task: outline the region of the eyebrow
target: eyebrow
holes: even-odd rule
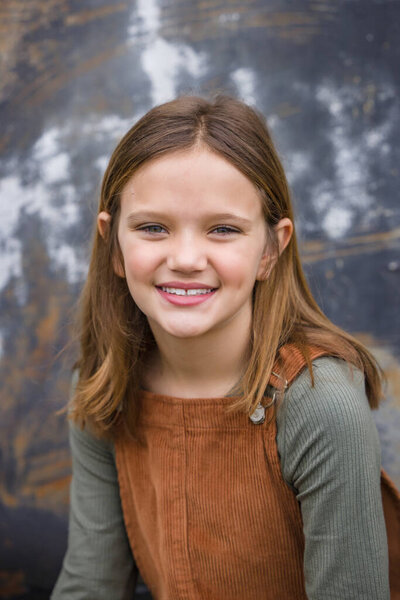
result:
[[[139,212],[132,212],[127,217],[127,225],[134,225],[144,220],[158,220],[162,221],[169,218],[165,213],[154,211],[141,211]],[[226,221],[233,222],[245,226],[249,226],[251,224],[251,220],[231,213],[211,213],[203,215],[206,222],[210,220],[222,223]]]

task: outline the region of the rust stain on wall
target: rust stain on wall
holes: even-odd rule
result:
[[[369,333],[361,332],[357,332],[354,336],[362,343],[369,348],[382,368],[387,381],[387,388],[386,393],[387,399],[383,402],[388,402],[393,406],[400,408],[400,365],[397,358],[391,353],[387,346],[383,346]]]
[[[68,26],[73,26],[77,25],[79,26],[87,24],[89,22],[107,17],[112,14],[125,11],[129,8],[127,3],[115,3],[92,9],[88,9],[80,11],[76,13],[67,15],[65,19],[65,24]]]
[[[267,12],[269,13],[251,16],[247,19],[246,24],[251,27],[263,27],[282,28],[282,27],[318,25],[319,21],[318,16],[310,13],[300,12]]]
[[[319,12],[334,14],[338,12],[338,4],[336,0],[320,0],[317,2],[312,2],[310,5],[310,9],[314,11]]]
[[[22,594],[26,592],[27,590],[25,582],[25,575],[22,570],[11,571],[9,570],[0,570],[0,597],[6,600]]]
[[[6,98],[10,89],[20,83],[16,67],[19,62],[24,62],[28,67],[43,56],[39,50],[32,50],[37,44],[33,40],[33,34],[41,29],[49,31],[56,18],[68,12],[68,0],[48,0],[44,2],[40,0],[30,0],[30,2],[21,2],[17,0],[8,0],[0,3],[0,51],[2,58],[0,65],[0,98]],[[43,41],[45,45],[49,40]]]
[[[29,504],[39,508],[48,509],[50,508],[54,514],[64,515],[68,505],[69,495],[69,487],[71,479],[70,475],[64,477],[60,477],[39,486],[31,487],[27,485],[22,488],[22,496],[29,497],[35,501]]]
[[[365,115],[369,115],[373,113],[375,106],[375,101],[377,92],[377,88],[374,84],[370,84],[366,87],[365,92],[365,94],[366,98],[363,105],[363,111]]]
[[[42,472],[31,473],[27,468],[24,472],[26,480],[22,480],[20,485],[14,493],[10,492],[5,489],[0,489],[0,500],[3,505],[9,508],[16,508],[24,506],[34,507],[38,509],[50,510],[56,515],[64,516],[67,510],[69,501],[69,487],[71,479],[71,466],[69,461],[67,468],[63,463],[60,470],[57,469],[59,463],[55,461],[53,475],[44,482]],[[39,482],[34,482],[36,477]]]
[[[236,0],[228,3],[214,2],[194,2],[178,4],[172,4],[163,8],[160,31],[159,34],[169,41],[177,38],[181,40],[183,36],[187,35],[191,42],[196,42],[207,39],[214,39],[221,36],[221,31],[227,31],[232,32],[242,28],[242,18],[250,9],[255,0],[251,0],[245,4]]]
[[[298,106],[293,105],[288,102],[283,102],[272,112],[276,113],[280,118],[286,118],[292,116],[301,112],[301,108]]]
[[[323,23],[336,18],[326,11],[322,13],[317,11],[295,11],[279,12],[267,11],[269,12],[255,14],[253,15],[249,14],[244,23],[247,28],[263,28],[272,32],[281,38],[298,43],[305,43],[314,37],[323,33]]]
[[[97,68],[104,63],[112,59],[125,53],[127,49],[127,44],[122,44],[101,52],[83,61],[79,57],[75,60],[77,64],[69,68],[64,68],[61,73],[58,68],[48,69],[30,85],[23,88],[20,93],[15,96],[15,103],[21,103],[27,100],[28,106],[35,106],[40,104],[47,100],[58,91],[62,89],[71,81]]]
[[[109,18],[113,15],[130,10],[127,2],[109,3],[90,9],[74,11],[69,0],[33,0],[28,3],[13,1],[5,2],[0,5],[0,51],[3,59],[0,65],[0,99],[6,100],[12,96],[14,110],[22,110],[17,106],[26,103],[30,106],[37,106],[68,84],[72,80],[99,67],[103,63],[125,52],[125,44],[104,37],[98,47],[102,50],[91,56],[83,56],[78,53],[71,52],[71,45],[66,30],[80,27],[96,20]],[[0,148],[5,147],[9,141],[9,136],[0,140]],[[28,75],[26,79],[18,72],[21,64]],[[48,32],[56,29],[60,33],[56,36],[49,36]]]
[[[388,231],[351,237],[334,243],[330,241],[303,241],[300,245],[303,260],[307,263],[312,263],[332,258],[341,258],[346,256],[373,253],[400,243],[400,227]]]
[[[56,20],[59,15],[67,14],[69,8],[70,0],[44,0],[31,0],[28,2],[20,2],[20,0],[3,0],[0,4],[0,31],[2,43],[9,47],[12,42],[14,36],[17,40],[23,37],[28,33],[32,33],[43,27],[47,27]]]
[[[221,37],[221,31],[231,31],[261,28],[270,31],[282,38],[290,40],[296,43],[303,43],[317,35],[323,32],[323,24],[336,19],[337,10],[333,4],[321,2],[311,5],[310,9],[303,11],[283,11],[262,7],[254,1],[245,3],[236,1],[227,3],[211,2],[198,2],[173,4],[162,9],[162,25],[160,32],[166,39],[178,36],[182,40],[182,33],[189,33],[191,42]]]

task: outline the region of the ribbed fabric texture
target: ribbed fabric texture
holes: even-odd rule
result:
[[[295,497],[282,478],[276,444],[276,425],[272,409],[262,425],[253,425],[245,414],[226,414],[226,408],[232,398],[192,399],[178,399],[144,392],[139,426],[145,440],[142,446],[121,434],[116,443],[116,457],[121,497],[127,531],[139,570],[156,600],[199,599],[235,600],[269,598],[276,600],[306,600],[303,573],[303,533],[299,507]]]
[[[342,361],[324,358],[314,364],[315,387],[311,389],[308,374],[304,374],[297,380],[295,395],[289,391],[285,402],[278,414],[278,446],[282,453],[281,465],[283,477],[293,488],[300,503],[306,540],[304,561],[307,595],[318,600],[325,588],[324,600],[344,598],[376,599],[389,598],[388,581],[387,540],[384,531],[384,514],[376,492],[381,477],[379,439],[369,406],[363,393],[363,374]],[[399,521],[391,520],[390,526],[399,530]],[[372,565],[369,571],[365,570],[365,563]],[[387,483],[387,475],[383,474],[383,482]],[[384,486],[385,497],[388,489]]]

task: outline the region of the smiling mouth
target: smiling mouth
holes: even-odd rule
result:
[[[173,294],[179,296],[193,296],[209,294],[217,289],[215,288],[209,288],[187,289],[170,287],[156,286],[161,290],[169,294]]]

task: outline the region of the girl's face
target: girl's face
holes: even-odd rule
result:
[[[227,328],[242,324],[248,328],[251,322],[252,292],[256,279],[264,277],[270,258],[265,221],[263,217],[261,201],[253,184],[237,169],[221,156],[206,149],[194,149],[170,154],[147,163],[135,173],[122,191],[118,237],[123,259],[124,268],[116,267],[117,274],[126,278],[132,298],[147,318],[155,336],[173,336],[177,338],[192,338],[218,331],[227,332]],[[283,219],[278,226],[278,240],[284,243],[291,225],[289,219]],[[99,213],[99,230],[104,234],[108,218],[107,213]]]

